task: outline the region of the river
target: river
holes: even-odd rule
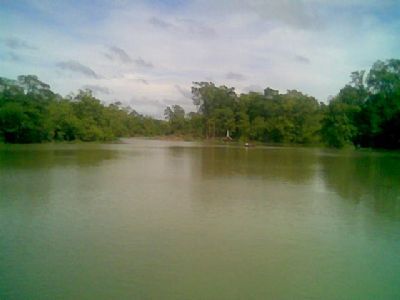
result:
[[[400,152],[350,151],[294,147],[262,147],[246,148],[194,142],[179,142],[127,139],[121,144],[76,144],[0,145],[0,299],[400,299]]]

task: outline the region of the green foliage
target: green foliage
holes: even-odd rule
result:
[[[398,130],[400,122],[400,60],[392,59],[384,62],[379,61],[374,64],[369,72],[359,71],[351,73],[351,80],[330,102],[328,106],[307,95],[295,90],[289,90],[284,95],[270,88],[266,88],[263,94],[251,92],[237,96],[234,89],[223,86],[218,87],[210,82],[195,82],[192,88],[193,102],[198,108],[198,113],[202,115],[206,137],[223,137],[228,129],[234,138],[246,140],[251,139],[265,142],[317,144],[322,141],[331,147],[341,147],[348,145],[389,148],[400,148],[400,130]]]
[[[244,111],[240,111],[237,115],[237,129],[236,131],[238,135],[239,135],[241,140],[246,141],[249,139],[251,127],[250,128],[250,123],[248,114]]]
[[[120,102],[113,103],[107,106],[93,96],[90,90],[81,91],[75,96],[64,99],[60,96],[53,93],[48,85],[42,82],[34,75],[18,76],[18,80],[11,80],[0,77],[0,141],[12,143],[37,143],[47,141],[71,141],[75,140],[88,141],[101,141],[112,140],[118,137],[140,135],[158,135],[166,133],[165,122],[151,118],[141,116],[128,107],[123,107]]]
[[[187,131],[187,122],[185,119],[185,112],[183,108],[181,106],[177,105],[173,105],[172,107],[169,106],[165,109],[164,114],[165,118],[168,120],[169,126],[169,133],[172,134],[181,134]]]
[[[214,83],[208,82],[193,82],[194,86],[192,88],[193,102],[198,108],[199,113],[203,114],[207,118],[211,116],[216,109],[230,108],[231,110],[235,105],[237,96],[233,88],[229,88],[225,86],[215,87]]]
[[[27,120],[27,116],[25,115],[24,110],[21,104],[17,103],[7,103],[0,108],[0,124],[4,138],[4,140],[12,142],[19,142],[23,141],[23,137],[25,132],[25,125],[24,125]]]
[[[215,126],[213,130],[213,136],[224,136],[226,135],[226,131],[228,130],[232,132],[235,128],[235,124],[234,113],[232,109],[228,107],[223,107],[225,108],[217,108],[213,110],[212,114],[210,119]]]
[[[263,117],[257,115],[251,124],[250,131],[250,138],[254,140],[264,141],[266,139],[266,135],[267,129],[266,123]]]
[[[357,134],[357,128],[354,119],[354,115],[359,111],[359,107],[341,102],[337,101],[334,101],[329,105],[328,112],[323,120],[322,125],[321,133],[324,140],[326,144],[333,147],[340,148],[346,145],[352,144],[354,138]]]
[[[130,107],[125,107],[119,102],[105,105],[88,90],[80,91],[75,96],[64,98],[52,92],[49,86],[33,75],[19,76],[17,80],[0,78],[0,141],[15,143],[27,143],[49,141],[67,141],[80,140],[84,141],[109,140],[124,136],[155,136],[172,134],[204,138],[224,138],[229,130],[231,137],[237,140],[284,143],[317,144],[323,142],[329,146],[340,148],[347,145],[400,149],[400,60],[392,59],[387,61],[377,61],[369,71],[356,71],[351,74],[351,79],[328,104],[320,103],[314,98],[295,90],[290,90],[282,94],[272,88],[266,88],[263,94],[253,92],[237,95],[233,87],[217,86],[211,82],[194,82],[192,89],[193,104],[197,107],[197,112],[191,112],[186,115],[184,109],[178,105],[167,106],[164,112],[166,121],[140,115]]]
[[[337,147],[341,147],[347,144],[354,144],[358,146],[388,148],[396,149],[400,148],[400,131],[398,130],[400,121],[400,60],[391,59],[385,62],[377,61],[372,67],[368,74],[363,71],[352,73],[352,79],[351,83],[345,86],[331,102],[328,110],[323,121],[322,135],[325,142],[329,145]]]
[[[204,122],[204,118],[201,114],[193,112],[188,113],[187,131],[192,137],[199,138],[204,137],[205,131]]]
[[[235,93],[234,88],[230,88],[223,86],[217,87],[212,83],[203,82],[199,83],[197,81],[192,89],[194,103],[198,108],[198,112],[203,115],[206,132],[206,137],[223,137],[228,129],[234,137],[245,140],[251,138],[263,141],[305,143],[310,143],[318,141],[317,133],[320,128],[320,124],[321,114],[318,102],[313,98],[296,91],[289,91],[285,94],[281,95],[276,91],[272,89],[266,89],[264,95],[256,93],[242,94],[238,97]]]

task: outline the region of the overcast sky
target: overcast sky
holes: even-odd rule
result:
[[[193,81],[212,81],[219,85],[233,86],[240,92],[251,90],[257,91],[269,86],[283,92],[289,89],[297,89],[324,101],[348,82],[350,71],[368,69],[377,59],[400,58],[400,1],[370,0],[246,0],[202,0],[108,1],[80,0],[68,1],[46,0],[0,0],[0,77],[14,78],[22,74],[34,74],[50,85],[53,90],[63,95],[85,88],[91,88],[97,97],[107,102],[118,100],[135,108],[138,112],[160,117],[166,105],[179,104],[188,110],[192,108],[190,96],[190,88]]]

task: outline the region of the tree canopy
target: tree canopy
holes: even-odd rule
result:
[[[52,92],[47,84],[42,83],[36,76],[29,75],[27,76],[19,76],[16,81],[0,78],[0,140],[11,143],[35,143],[49,141],[71,141],[75,140],[88,141],[101,141],[112,140],[118,137],[141,135],[160,135],[165,133],[162,121],[140,115],[130,108],[122,106],[120,102],[112,103],[108,105],[103,104],[99,99],[95,98],[90,90],[81,90],[74,96],[64,98]]]
[[[395,149],[400,149],[400,60],[392,59],[385,61],[376,61],[369,71],[356,71],[350,74],[350,82],[346,85],[326,104],[318,101],[313,97],[296,90],[289,90],[283,93],[268,87],[261,93],[253,92],[238,94],[234,87],[218,86],[211,82],[194,82],[192,88],[192,100],[198,111],[186,113],[180,105],[167,106],[164,112],[165,120],[159,120],[141,115],[131,108],[123,106],[121,102],[106,104],[95,97],[90,90],[81,90],[74,96],[62,97],[51,90],[49,85],[41,81],[35,75],[23,75],[14,80],[0,78],[0,141],[12,143],[26,143],[52,141],[71,141],[75,140],[90,141],[104,141],[126,136],[183,135],[198,138],[222,138],[229,132],[231,137],[237,140],[283,143],[310,144],[324,143],[333,147],[341,147],[349,145]]]

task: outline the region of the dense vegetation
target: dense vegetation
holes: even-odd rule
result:
[[[119,101],[106,106],[93,96],[90,90],[80,91],[77,95],[64,98],[52,92],[49,86],[39,80],[36,76],[29,75],[27,76],[19,76],[17,81],[0,78],[0,140],[11,143],[27,143],[49,141],[68,141],[79,140],[83,141],[110,140],[123,136],[144,135],[148,136],[166,134],[165,122],[148,117],[142,116],[129,107],[123,107]]]
[[[353,72],[349,83],[328,104],[320,103],[314,98],[295,90],[290,90],[283,94],[270,88],[265,89],[263,94],[253,92],[238,95],[233,87],[217,86],[210,82],[194,82],[192,89],[193,102],[198,108],[197,112],[185,113],[184,109],[177,104],[165,109],[166,121],[140,115],[131,108],[122,106],[120,102],[105,105],[95,98],[89,90],[79,91],[77,95],[64,98],[52,92],[47,84],[43,83],[35,75],[19,76],[16,81],[0,78],[0,140],[12,143],[24,143],[50,141],[77,140],[87,141],[102,140],[110,140],[124,136],[180,135],[201,138],[222,138],[229,134],[233,139],[283,143],[316,144],[323,143],[335,147],[350,145],[396,149],[400,148],[400,60],[393,59],[384,62],[380,61],[376,62],[368,73],[364,71]]]
[[[353,72],[351,76],[352,79],[350,83],[340,90],[339,94],[329,103],[328,109],[322,122],[321,134],[323,139],[328,145],[336,147],[341,147],[346,144],[352,144],[364,147],[374,147],[396,149],[400,149],[400,60],[392,59],[385,62],[377,61],[368,73],[364,71]]]

